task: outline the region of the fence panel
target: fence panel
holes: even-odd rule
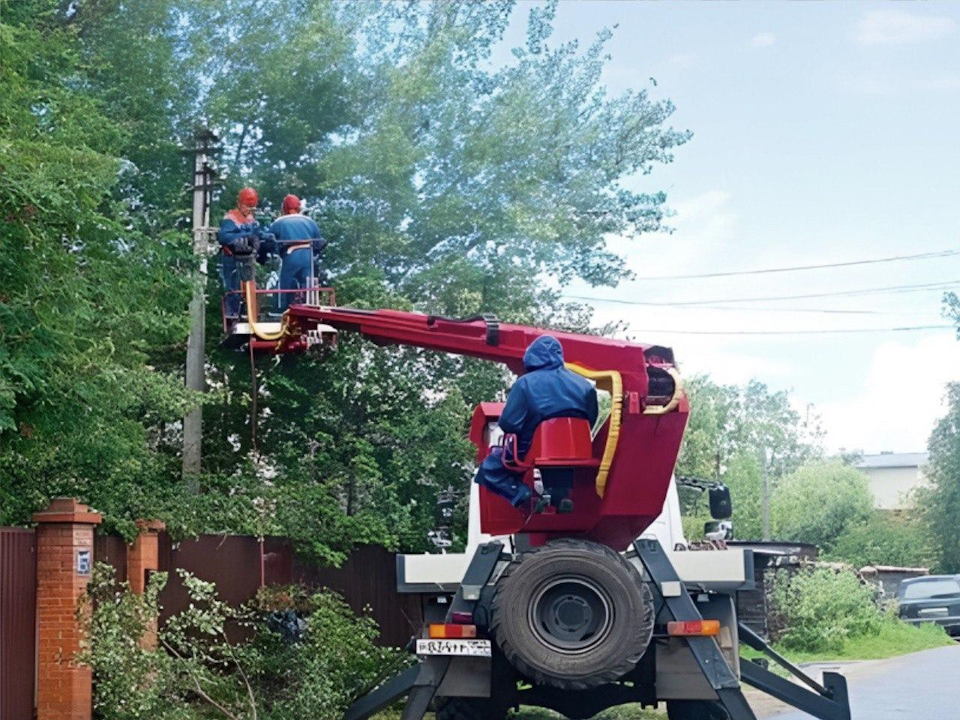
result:
[[[36,553],[34,531],[17,528],[0,528],[0,720],[30,720],[34,716],[36,668]]]

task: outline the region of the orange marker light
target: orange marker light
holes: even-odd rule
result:
[[[696,621],[673,621],[667,623],[667,631],[670,636],[715,636],[719,634],[720,628],[720,622],[717,620],[700,620]]]
[[[429,624],[429,637],[432,639],[444,639],[473,638],[477,638],[477,629],[475,625],[457,624]]]

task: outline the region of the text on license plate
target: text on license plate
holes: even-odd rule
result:
[[[418,639],[416,650],[418,655],[440,655],[486,657],[491,657],[491,641],[481,639],[453,640],[437,639]]]

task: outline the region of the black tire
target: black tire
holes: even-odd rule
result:
[[[668,720],[729,720],[729,716],[724,707],[718,702],[702,700],[672,700],[667,702],[667,714]]]
[[[585,540],[562,539],[553,541],[533,551],[519,554],[505,571],[498,582],[492,605],[491,631],[503,655],[523,675],[537,684],[572,690],[583,690],[614,681],[633,669],[650,643],[654,622],[653,599],[639,572],[618,553],[603,545]]]
[[[439,699],[437,703],[436,720],[505,720],[509,708],[502,706],[491,698],[460,698],[453,697]]]

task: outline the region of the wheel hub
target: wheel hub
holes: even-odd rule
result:
[[[530,609],[528,620],[532,628],[541,641],[558,651],[573,654],[585,652],[604,640],[613,622],[612,607],[607,594],[591,580],[581,577],[563,577],[545,584],[536,595]]]

